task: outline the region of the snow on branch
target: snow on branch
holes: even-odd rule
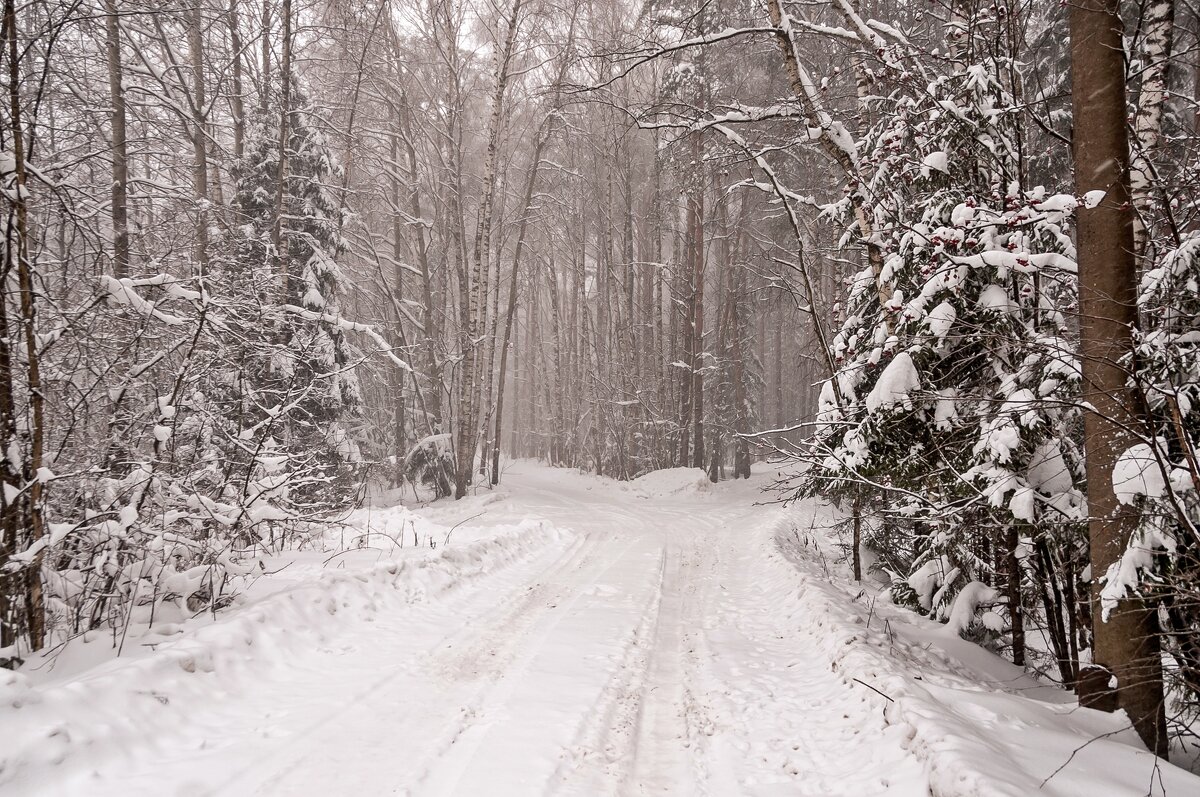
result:
[[[102,287],[107,291],[106,298],[116,304],[123,305],[144,316],[157,319],[170,326],[181,326],[187,323],[184,318],[158,310],[154,303],[144,298],[137,292],[136,288],[146,286],[163,287],[167,294],[181,298],[195,300],[200,298],[200,294],[175,285],[169,275],[164,274],[151,278],[139,279],[123,278],[119,279],[104,274],[100,278]]]
[[[289,304],[279,306],[282,310],[311,321],[319,321],[333,325],[343,330],[362,333],[366,335],[379,345],[381,352],[385,354],[399,367],[414,374],[412,367],[405,361],[394,354],[394,347],[385,340],[372,326],[358,322],[347,320],[338,315],[326,313],[321,313]]]

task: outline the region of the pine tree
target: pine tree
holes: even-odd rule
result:
[[[251,315],[243,320],[247,334],[243,348],[244,387],[253,395],[240,397],[252,416],[286,407],[286,417],[280,419],[277,434],[285,447],[320,459],[333,469],[361,458],[346,426],[353,422],[363,399],[352,367],[357,355],[338,323],[341,274],[336,258],[345,250],[339,205],[330,188],[337,184],[339,167],[334,163],[318,124],[303,95],[293,90],[289,142],[284,179],[281,251],[273,251],[272,236],[278,213],[275,198],[280,160],[274,125],[278,112],[260,112],[248,126],[244,156],[233,169],[237,189],[232,202],[237,222],[225,275],[232,290],[257,297],[257,307],[246,305]],[[267,342],[252,333],[257,314],[269,327]]]

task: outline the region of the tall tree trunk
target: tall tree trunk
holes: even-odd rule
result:
[[[399,178],[399,120],[395,119],[396,131],[390,136],[392,228],[393,296],[395,319],[395,332],[392,345],[403,344],[403,330],[404,316],[401,309],[404,298],[403,222],[400,210],[401,204],[401,182]],[[393,408],[393,455],[395,459],[395,483],[400,485],[407,448],[406,410],[404,392],[405,371],[393,367],[391,388]]]
[[[705,352],[704,337],[704,319],[705,265],[704,189],[702,185],[697,188],[693,201],[695,208],[693,219],[695,225],[692,268],[692,318],[691,322],[693,346],[691,362],[691,379],[693,438],[693,455],[692,466],[703,469],[705,465],[704,446],[704,356]]]
[[[745,348],[748,336],[746,325],[746,268],[744,261],[745,232],[741,224],[745,219],[746,206],[743,199],[739,215],[738,254],[737,262],[732,263],[733,273],[731,296],[733,313],[732,348],[734,391],[733,395],[735,432],[734,449],[734,478],[750,479],[751,471],[749,445],[744,435],[749,434],[751,418],[747,384]]]
[[[112,161],[111,216],[113,235],[113,275],[119,278],[128,276],[130,272],[130,241],[128,227],[128,162],[125,95],[123,85],[117,0],[105,0],[106,22],[106,50],[110,93]]]
[[[208,275],[209,180],[208,171],[206,108],[206,93],[202,28],[203,23],[201,6],[196,6],[189,15],[187,32],[190,64],[192,76],[192,123],[191,135],[194,159],[193,174],[194,191],[197,202],[197,216],[195,232],[195,258],[200,275]]]
[[[694,197],[689,196],[685,199],[686,213],[684,241],[685,255],[679,269],[680,275],[679,286],[688,291],[680,326],[683,338],[683,354],[681,361],[685,367],[680,369],[680,397],[678,466],[687,467],[691,461],[691,431],[693,410],[692,397],[694,382],[695,354],[697,347],[695,339],[695,310],[696,288],[694,281],[696,254],[699,244],[695,238],[697,227],[695,219],[697,212],[697,203]]]
[[[244,156],[245,126],[245,110],[243,72],[243,43],[241,38],[240,23],[238,12],[238,0],[230,0],[227,22],[230,36],[231,56],[231,91],[230,102],[233,125],[234,145],[234,157],[239,160]]]
[[[280,284],[282,301],[287,304],[291,299],[289,263],[283,249],[283,223],[286,207],[286,186],[288,174],[288,151],[291,123],[291,91],[292,9],[291,0],[284,0],[281,11],[282,21],[282,54],[280,71],[281,83],[281,104],[279,117],[278,156],[274,209],[275,215],[271,238],[276,267]]]
[[[27,424],[28,454],[24,460],[20,477],[28,494],[20,501],[19,526],[24,528],[30,547],[44,536],[43,487],[38,471],[42,468],[45,429],[44,406],[40,368],[40,349],[36,328],[35,287],[28,243],[27,177],[25,160],[25,136],[22,121],[17,17],[14,0],[5,0],[3,24],[7,46],[11,147],[13,161],[15,190],[11,193],[12,213],[7,227],[5,277],[9,276],[15,260],[19,303],[21,339],[24,344],[29,417]],[[41,650],[46,640],[45,614],[41,570],[43,553],[39,551],[25,566],[23,585],[27,632],[31,650]]]
[[[271,25],[271,0],[263,0],[261,19],[261,81],[259,97],[260,110],[265,117],[269,109],[270,97],[271,49],[270,37]]]
[[[488,128],[486,157],[483,174],[480,209],[474,241],[471,282],[461,294],[465,294],[460,339],[463,359],[456,445],[456,470],[455,499],[465,497],[474,461],[475,436],[478,420],[476,411],[480,385],[476,384],[478,334],[483,328],[480,310],[487,296],[486,288],[496,187],[498,151],[504,111],[503,102],[509,76],[509,69],[517,32],[522,0],[514,0],[508,21],[505,43],[495,58],[495,87],[492,99],[492,110]]]
[[[1134,120],[1134,154],[1129,175],[1135,212],[1134,219],[1135,254],[1143,268],[1148,267],[1149,246],[1151,239],[1150,223],[1153,206],[1151,190],[1155,174],[1155,160],[1161,144],[1163,113],[1167,98],[1171,48],[1173,36],[1175,9],[1175,0],[1150,0],[1145,9],[1139,51],[1143,70],[1137,110]]]
[[[1078,210],[1078,251],[1081,318],[1080,348],[1083,371],[1083,398],[1090,408],[1085,417],[1085,444],[1091,566],[1094,664],[1080,676],[1081,703],[1100,708],[1123,708],[1149,749],[1165,757],[1167,750],[1162,670],[1155,610],[1137,596],[1126,596],[1108,613],[1100,603],[1101,579],[1119,560],[1139,525],[1136,509],[1119,503],[1113,491],[1112,472],[1118,456],[1138,441],[1139,413],[1121,362],[1132,350],[1132,330],[1136,321],[1136,263],[1134,253],[1133,218],[1128,175],[1129,147],[1126,126],[1126,96],[1120,0],[1075,0],[1070,9],[1071,58],[1074,120],[1073,150],[1077,193],[1106,191],[1098,206]]]
[[[785,311],[784,294],[778,294],[776,305],[776,322],[774,326],[773,356],[774,360],[774,387],[773,396],[775,428],[784,428],[792,419],[787,417],[785,409],[784,339],[783,332],[785,321]]]
[[[536,443],[535,431],[538,421],[537,404],[539,372],[536,367],[535,342],[538,338],[536,334],[539,320],[539,281],[536,271],[530,275],[528,287],[529,293],[526,315],[526,325],[524,367],[526,387],[526,418],[524,423],[525,437],[524,455],[534,457],[540,456]]]

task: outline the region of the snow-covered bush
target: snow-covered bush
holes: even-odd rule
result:
[[[418,441],[406,455],[403,470],[406,478],[413,483],[419,483],[433,490],[435,498],[450,496],[452,490],[454,471],[454,454],[451,434],[438,434],[425,437]]]
[[[1142,432],[1143,441],[1121,454],[1112,476],[1117,499],[1139,510],[1140,524],[1120,561],[1103,575],[1102,606],[1106,610],[1131,590],[1151,599],[1160,607],[1164,647],[1178,665],[1168,673],[1178,681],[1189,717],[1200,712],[1200,651],[1195,641],[1200,634],[1200,467],[1197,446],[1200,434],[1200,326],[1200,236],[1192,234],[1167,253],[1143,276],[1139,298],[1143,329],[1135,334],[1134,362],[1130,364],[1131,384],[1145,401],[1150,427]]]
[[[277,161],[267,120],[261,119],[235,172],[237,224],[211,231],[204,272],[179,259],[144,261],[137,277],[101,276],[70,305],[48,306],[40,322],[46,342],[41,364],[45,380],[47,445],[56,467],[39,473],[47,533],[7,555],[1,588],[40,567],[49,645],[80,632],[122,628],[130,622],[168,622],[225,605],[259,569],[255,562],[261,553],[303,540],[307,525],[349,505],[357,495],[363,463],[351,426],[360,400],[353,368],[358,358],[338,317],[338,207],[328,189],[335,171],[330,155],[304,110],[293,115],[290,170],[284,194],[284,253],[274,253],[270,239],[277,215],[273,190]],[[0,658],[20,658],[25,651],[15,633]],[[6,637],[26,620],[4,615]]]

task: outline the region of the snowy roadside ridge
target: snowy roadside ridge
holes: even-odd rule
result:
[[[128,756],[128,748],[188,725],[190,709],[212,700],[213,696],[249,689],[291,661],[294,653],[327,644],[355,621],[371,622],[377,614],[431,601],[551,548],[568,544],[576,535],[539,520],[524,520],[517,524],[489,530],[490,537],[461,545],[443,547],[423,557],[391,560],[356,570],[325,569],[312,580],[287,587],[218,617],[216,621],[157,646],[155,652],[142,658],[112,660],[60,683],[38,686],[20,672],[0,670],[0,727],[4,728],[5,745],[0,746],[0,789],[40,783],[39,773],[54,768],[71,758],[100,761]]]
[[[909,738],[908,750],[924,763],[933,797],[958,797],[968,795],[1020,795],[1001,788],[991,788],[962,752],[940,748],[945,736],[936,724],[927,722],[928,708],[918,694],[911,675],[903,672],[892,656],[884,652],[893,647],[885,632],[877,629],[882,620],[872,627],[866,626],[859,612],[817,567],[798,542],[789,536],[794,530],[790,515],[782,513],[769,527],[770,557],[799,574],[801,581],[795,595],[804,609],[801,616],[809,618],[810,626],[799,629],[813,640],[813,645],[851,690],[871,689],[884,697],[883,722],[904,727]]]
[[[924,764],[933,797],[1021,797],[1028,794],[1069,795],[1084,793],[1127,795],[1200,793],[1200,778],[1176,767],[1157,762],[1152,754],[1141,748],[1123,715],[1107,715],[1078,708],[1073,702],[1049,703],[1006,690],[1003,683],[1021,678],[1013,666],[960,638],[950,629],[879,601],[870,608],[852,600],[862,591],[859,585],[826,572],[795,534],[792,516],[785,511],[769,523],[763,538],[767,557],[791,569],[798,577],[795,595],[806,623],[797,630],[811,638],[813,646],[852,690],[873,689],[883,696],[883,722],[903,728],[909,739],[907,749]],[[991,657],[1005,676],[989,676],[943,647],[968,646],[981,658]],[[1081,755],[1072,759],[1074,751],[1087,744]]]

